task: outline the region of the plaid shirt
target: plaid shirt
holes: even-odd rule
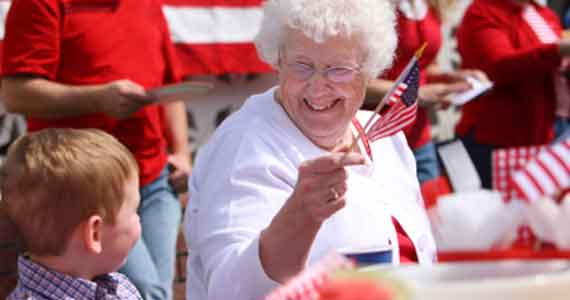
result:
[[[51,271],[21,256],[18,260],[19,276],[18,284],[16,288],[7,299],[12,300],[113,300],[117,299],[136,300],[141,300],[141,296],[135,287],[124,275],[117,273],[111,273],[99,276],[95,278],[91,281],[79,278],[72,277],[58,272]]]

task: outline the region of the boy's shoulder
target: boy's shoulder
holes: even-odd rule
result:
[[[17,286],[10,294],[6,299],[7,300],[51,300],[54,298],[49,298],[47,297],[43,294],[39,293],[32,289],[27,287],[26,286],[19,283]]]
[[[125,275],[117,273],[111,273],[98,276],[92,281],[87,280],[74,277],[47,269],[26,258],[19,257],[18,284],[15,290],[8,296],[7,300],[59,300],[63,299],[76,300],[92,300],[105,298],[106,295],[114,296],[115,299],[136,300],[141,300],[141,296],[135,287],[128,279]]]
[[[38,285],[34,287],[29,286],[20,282],[11,294],[7,298],[7,300],[62,300],[60,299],[87,300],[103,299],[107,298],[99,293],[114,295],[113,299],[126,300],[142,300],[141,296],[136,288],[125,275],[118,273],[110,273],[103,276],[103,280],[97,280],[97,286],[90,293],[88,287],[78,284],[79,280],[75,283],[68,282],[59,284],[52,282],[47,286],[43,287]]]

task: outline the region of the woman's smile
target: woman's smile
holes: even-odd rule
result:
[[[335,107],[343,100],[341,98],[337,98],[332,101],[320,103],[317,103],[317,101],[313,101],[303,97],[303,101],[310,110],[316,112],[324,112],[332,110]]]

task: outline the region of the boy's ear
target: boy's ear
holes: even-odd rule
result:
[[[83,224],[83,240],[85,248],[89,251],[95,254],[100,254],[103,249],[102,243],[103,227],[103,221],[100,215],[91,215]]]

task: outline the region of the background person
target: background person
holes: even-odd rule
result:
[[[250,97],[238,112],[234,113],[218,128],[209,142],[199,152],[190,182],[191,197],[185,218],[185,234],[189,251],[187,291],[187,299],[260,299],[278,284],[284,282],[331,251],[349,247],[393,247],[394,263],[409,262],[431,263],[435,258],[435,246],[424,208],[415,171],[415,162],[402,132],[369,144],[361,143],[358,151],[350,152],[358,126],[366,121],[371,113],[359,111],[364,99],[367,84],[391,63],[397,41],[394,12],[387,0],[314,0],[294,1],[266,1],[261,31],[256,38],[256,46],[262,58],[279,71],[279,85],[261,94]]]
[[[170,299],[175,263],[175,248],[181,213],[177,197],[168,182],[169,172],[166,165],[167,161],[176,169],[172,174],[182,176],[190,171],[189,149],[184,103],[173,103],[163,106],[146,104],[153,100],[144,90],[180,80],[169,31],[161,9],[161,1],[153,0],[82,1],[42,0],[21,0],[13,2],[7,17],[3,57],[3,90],[6,107],[9,111],[23,114],[27,117],[29,130],[33,132],[45,128],[97,128],[112,134],[132,152],[139,163],[141,203],[139,209],[142,227],[142,237],[130,254],[123,270],[136,285],[145,299]],[[168,156],[166,135],[170,137],[171,154]]]
[[[456,132],[462,139],[479,173],[484,187],[491,188],[491,153],[494,148],[544,144],[551,142],[555,136],[560,134],[569,127],[570,107],[570,93],[563,69],[568,70],[563,60],[570,56],[570,40],[564,38],[560,39],[561,31],[560,23],[555,13],[548,8],[533,1],[521,0],[495,1],[491,0],[475,0],[467,10],[457,32],[458,49],[461,55],[463,68],[479,68],[489,75],[495,86],[489,93],[463,106],[461,118],[456,128]]]
[[[426,42],[427,46],[419,60],[420,68],[420,85],[418,101],[420,106],[416,120],[405,129],[406,139],[413,150],[417,166],[417,176],[420,183],[438,177],[440,173],[435,145],[432,140],[431,125],[429,114],[430,110],[448,108],[455,93],[466,91],[471,88],[467,80],[469,76],[482,80],[488,80],[483,72],[474,70],[444,71],[437,66],[436,59],[442,43],[442,36],[441,23],[446,10],[450,8],[455,1],[401,0],[392,0],[396,8],[397,20],[398,43],[394,65],[376,80],[371,81],[368,87],[365,108],[374,110],[379,101],[386,94],[417,50]]]

